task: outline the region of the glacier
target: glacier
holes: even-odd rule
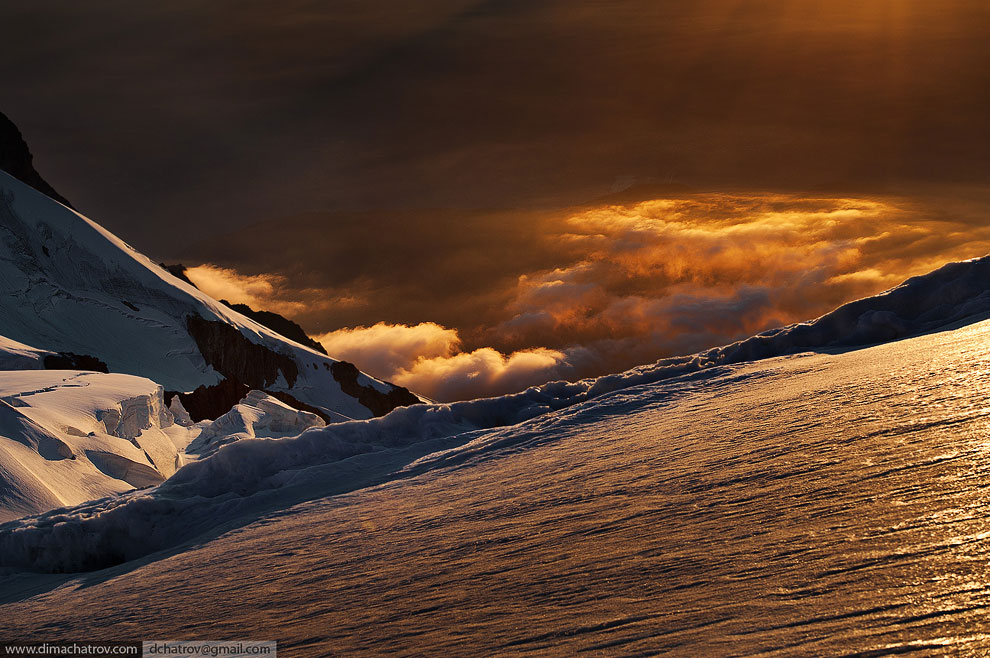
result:
[[[298,410],[260,391],[251,391],[228,412],[211,422],[205,423],[194,439],[186,448],[186,454],[202,456],[214,453],[224,445],[237,441],[250,438],[269,438],[295,436],[310,428],[325,427],[326,423],[318,416],[312,413]]]
[[[955,263],[824,315],[727,345],[593,379],[551,382],[511,395],[447,404],[432,403],[279,335],[181,281],[87,218],[0,172],[0,466],[0,640],[38,637],[273,639],[293,655],[739,655],[987,654],[985,568],[990,552],[986,505],[990,358],[990,257]]]
[[[139,488],[157,485],[173,474],[183,463],[180,448],[185,430],[174,425],[171,413],[165,409],[161,386],[147,379],[129,375],[57,370],[23,370],[19,371],[0,371],[0,520],[4,521]]]
[[[990,322],[983,321],[863,349],[801,354],[713,368],[652,383],[642,382],[516,424],[468,432],[451,444],[435,443],[370,486],[363,485],[368,455],[346,457],[306,486],[334,479],[342,491],[270,510],[252,521],[174,550],[90,574],[36,575],[9,568],[4,576],[3,635],[72,639],[98,632],[115,637],[275,638],[290,655],[612,655],[978,655],[990,649],[986,623],[985,565],[990,552],[990,533],[986,528],[990,410],[984,395],[990,376]],[[179,471],[169,497],[158,487],[160,502],[201,504],[238,483],[213,481],[224,455],[251,448],[271,458],[281,449],[302,450],[334,426],[290,439],[241,441]],[[375,421],[340,425],[384,443],[412,440],[401,414],[453,414],[447,407],[414,407]],[[249,465],[242,494],[275,476]],[[68,517],[51,529],[63,528],[65,544],[85,551]],[[391,423],[396,431],[370,436],[371,426]],[[285,484],[316,466],[280,475]],[[4,539],[29,528],[7,526]],[[139,513],[138,491],[129,504]],[[151,507],[160,524],[169,519]]]
[[[300,429],[300,435],[273,439],[271,431],[254,432],[275,421],[260,422],[258,405],[266,395],[256,391],[212,426],[196,425],[201,436],[184,452],[190,462],[159,486],[49,511],[0,525],[0,566],[49,572],[74,572],[105,568],[193,541],[202,534],[236,527],[273,511],[313,499],[339,494],[385,480],[409,463],[417,463],[427,454],[473,444],[475,436],[505,427],[538,427],[573,406],[594,405],[596,400],[642,386],[674,386],[712,379],[752,360],[813,350],[839,352],[860,341],[874,342],[973,322],[986,316],[990,307],[990,257],[949,264],[883,293],[848,304],[815,320],[770,331],[737,343],[685,357],[666,359],[618,374],[573,382],[551,382],[516,394],[449,404],[423,404],[399,408],[381,418],[334,423],[323,428],[300,412],[283,407],[291,421],[278,421]]]

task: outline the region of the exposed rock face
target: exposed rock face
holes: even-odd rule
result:
[[[423,403],[406,388],[393,385],[390,393],[383,393],[374,388],[358,384],[358,377],[360,372],[354,364],[344,361],[338,361],[331,366],[331,374],[340,385],[344,393],[356,398],[376,416],[383,416],[398,407],[408,406]]]
[[[301,344],[316,350],[326,355],[327,353],[323,345],[308,336],[300,325],[277,313],[263,310],[255,310],[245,304],[234,304],[222,298],[221,302],[236,311],[277,332],[283,336]]]
[[[330,422],[368,418],[385,413],[398,404],[416,401],[360,372],[356,378],[337,374],[350,382],[348,394],[330,372],[334,359],[280,335],[279,330],[303,340],[287,322],[276,324],[275,314],[253,314],[278,329],[267,328],[172,276],[116,236],[5,171],[0,171],[0,318],[0,360],[6,365],[44,372],[46,356],[48,368],[111,371],[108,381],[116,381],[114,373],[134,374],[186,395],[185,406],[199,419],[214,418],[227,412],[249,389],[287,393],[276,398],[305,411],[318,408]],[[5,124],[8,168],[30,178],[23,170],[30,157],[16,129]],[[124,456],[140,462],[144,455]],[[214,389],[220,379],[228,381]],[[172,270],[183,275],[183,267]]]
[[[327,422],[332,422],[331,418],[315,407],[300,401],[290,394],[271,390],[281,373],[289,387],[294,385],[299,373],[297,364],[291,357],[251,342],[233,326],[194,315],[186,317],[187,328],[206,362],[226,378],[214,386],[200,386],[191,393],[168,393],[168,402],[176,394],[194,422],[208,419],[213,420],[226,413],[252,389],[263,391],[299,410],[316,414]],[[354,398],[376,416],[382,416],[398,407],[421,403],[419,399],[407,389],[389,384],[392,388],[387,394],[358,382],[360,372],[353,364],[341,361],[330,365],[331,374],[344,393]]]
[[[71,204],[48,184],[33,167],[33,157],[19,130],[6,116],[0,113],[0,170],[4,171],[51,198],[71,208]]]
[[[255,389],[265,389],[275,384],[281,373],[290,389],[294,384],[298,376],[298,366],[291,357],[250,341],[235,327],[220,321],[209,320],[197,315],[188,315],[186,319],[186,327],[207,364],[226,377]]]
[[[177,395],[193,423],[205,420],[215,420],[239,403],[250,390],[250,388],[234,379],[227,378],[212,386],[201,385],[190,393],[177,392],[166,392],[165,399],[166,405],[171,405],[172,398]]]
[[[57,354],[45,355],[43,362],[46,370],[82,370],[109,373],[107,364],[93,356],[76,354],[71,352],[61,352]]]
[[[311,338],[299,324],[277,313],[264,310],[256,310],[245,304],[229,302],[225,299],[218,300],[228,307],[277,332],[283,336],[320,352],[326,355],[327,353],[323,345]],[[182,264],[167,264],[163,262],[158,265],[174,276],[196,287],[186,274],[188,268]]]
[[[187,277],[186,272],[187,268],[182,264],[172,264],[160,263],[158,265],[177,278],[195,287],[195,284]]]
[[[174,416],[178,410],[182,417],[176,416],[176,422],[193,423],[205,420],[214,420],[227,413],[245,398],[251,388],[233,379],[226,379],[213,386],[201,386],[189,393],[170,391],[165,393],[165,402]],[[328,424],[337,422],[323,410],[299,400],[290,394],[282,391],[264,390],[264,393],[297,410],[314,414]],[[176,400],[181,404],[174,406]]]

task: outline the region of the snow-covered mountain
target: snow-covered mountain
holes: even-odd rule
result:
[[[293,342],[211,298],[165,271],[102,227],[0,171],[0,306],[0,336],[52,352],[91,357],[103,363],[109,371],[146,377],[162,385],[166,391],[187,394],[200,387],[198,396],[181,398],[197,419],[213,418],[229,410],[249,389],[266,390],[314,408],[331,420],[362,419],[384,414],[397,406],[419,402],[411,393],[358,372],[354,367]]]
[[[631,372],[614,392],[554,412],[549,409],[590,391],[588,385],[553,385],[521,395],[456,405],[411,407],[378,419],[313,429],[294,439],[240,441],[182,470],[157,488],[5,525],[0,532],[0,558],[32,569],[73,570],[145,554],[146,559],[87,574],[43,575],[13,570],[0,577],[2,638],[250,638],[279,640],[278,650],[294,656],[479,656],[635,656],[984,655],[990,648],[986,627],[986,563],[990,557],[986,386],[990,381],[990,321],[864,349],[801,355],[712,368],[651,383]],[[167,553],[146,555],[188,522],[203,528],[205,515],[214,521],[214,531]],[[223,525],[251,507],[254,521]],[[532,419],[502,428],[466,430],[528,417]]]
[[[737,364],[768,357],[818,350],[840,351],[856,340],[873,342],[906,334],[927,332],[959,322],[972,322],[990,315],[990,257],[947,265],[877,296],[854,302],[816,320],[771,331],[740,342],[687,357],[664,360],[621,373],[572,383],[555,381],[513,395],[441,405],[417,405],[395,410],[383,418],[318,426],[292,438],[251,439],[243,424],[263,397],[256,394],[205,433],[201,444],[230,443],[195,463],[191,463],[157,487],[50,513],[0,526],[0,565],[43,570],[71,571],[101,568],[176,545],[227,523],[236,525],[271,511],[374,483],[428,454],[465,446],[481,435],[496,443],[502,427],[510,434],[538,432],[544,424],[557,424],[561,410],[585,404],[593,410],[598,398],[645,390],[644,404],[652,404],[650,395],[665,396],[671,391],[732,373]],[[298,417],[293,422],[300,430],[308,426]],[[242,440],[231,442],[222,438],[239,434]],[[663,393],[650,392],[650,387],[662,386]]]
[[[766,332],[740,342],[594,379],[548,383],[513,395],[441,405],[429,404],[264,327],[176,278],[88,219],[0,172],[0,523],[0,640],[175,637],[276,639],[294,655],[692,655],[883,655],[915,652],[981,655],[990,650],[990,636],[979,631],[986,612],[987,431],[990,421],[984,390],[990,375],[990,257],[952,264],[813,320]]]
[[[990,258],[954,263],[877,296],[853,302],[816,320],[769,331],[737,343],[578,383],[555,382],[502,398],[399,410],[379,423],[345,423],[281,442],[245,440],[293,436],[309,428],[384,415],[398,406],[421,402],[408,391],[368,377],[355,368],[288,339],[207,295],[154,263],[92,221],[0,171],[0,351],[0,367],[9,370],[48,369],[45,386],[21,385],[27,375],[9,376],[2,402],[12,410],[40,390],[67,390],[59,381],[85,381],[95,393],[107,387],[119,393],[114,401],[101,394],[88,401],[87,423],[106,446],[84,447],[67,428],[80,426],[49,413],[40,429],[69,447],[73,464],[58,464],[24,426],[33,419],[6,422],[0,441],[11,448],[0,461],[7,497],[0,496],[0,520],[113,494],[168,478],[178,463],[202,459],[156,489],[92,505],[59,517],[61,543],[76,522],[89,539],[88,551],[71,550],[71,565],[51,557],[55,569],[103,567],[107,554],[125,560],[180,542],[215,526],[220,509],[224,519],[249,518],[263,510],[337,491],[339,482],[322,480],[321,468],[336,469],[339,462],[359,455],[377,465],[370,471],[379,475],[407,457],[471,432],[511,425],[622,389],[738,363],[816,349],[836,349],[902,338],[990,312]],[[142,430],[171,432],[173,452],[164,456],[140,455],[122,443],[138,437],[118,435],[100,420],[110,413],[125,414],[129,398],[151,399],[159,386],[161,418]],[[12,534],[0,533],[0,545],[16,536],[30,541],[19,549],[10,545],[0,564],[43,566],[50,520],[43,517]],[[170,510],[186,499],[194,501],[169,533],[135,532],[146,521],[156,528],[164,526],[155,515],[160,495]],[[134,375],[134,396],[125,396],[119,377],[94,373],[82,376],[81,369]],[[134,543],[113,550],[92,537],[117,538],[122,531],[136,536]],[[90,454],[114,453],[117,467],[108,467],[108,457],[89,458]],[[53,493],[42,491],[50,477],[59,481]],[[121,477],[124,472],[148,471],[145,478]],[[32,400],[55,400],[50,394]]]
[[[16,125],[2,113],[0,113],[0,171],[6,172],[40,192],[66,206],[72,208],[71,203],[59,194],[35,169],[32,154]]]

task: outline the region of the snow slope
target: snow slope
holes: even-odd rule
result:
[[[148,379],[128,375],[58,370],[0,371],[0,522],[160,484],[181,466],[216,452],[220,447],[246,438],[295,436],[312,427],[325,427],[325,422],[313,413],[299,411],[260,391],[251,391],[230,411],[214,421],[189,422],[187,417],[183,420],[178,398],[173,398],[173,407],[180,415],[179,421],[165,405],[162,387]]]
[[[307,429],[318,427],[325,427],[326,423],[319,417],[309,412],[297,410],[261,391],[250,391],[247,396],[227,413],[213,421],[204,425],[187,449],[188,453],[202,456],[214,453],[224,445],[247,438],[269,438],[297,436]]]
[[[0,335],[0,370],[19,370],[44,369],[44,357],[55,354],[46,350],[41,350]]]
[[[990,428],[990,323],[983,323],[856,351],[796,356],[728,367],[631,387],[511,427],[475,432],[396,471],[378,486],[360,488],[365,463],[359,455],[323,472],[354,490],[272,512],[256,522],[158,559],[73,578],[9,574],[0,587],[13,602],[1,607],[3,638],[84,638],[278,639],[280,653],[295,656],[583,656],[985,655],[990,649],[986,623],[986,563],[990,558],[988,436]],[[205,496],[231,496],[202,482],[187,476],[182,482]],[[221,450],[198,467],[255,442],[247,441]],[[331,432],[330,428],[303,434],[306,440]],[[256,443],[289,448],[299,441]]]
[[[172,416],[164,407],[161,387],[150,380],[128,375],[51,370],[0,371],[0,521],[131,490],[158,484],[174,473],[180,464],[179,451],[168,432],[173,427]]]
[[[615,392],[669,380],[685,384],[722,375],[732,363],[780,352],[793,352],[813,346],[836,347],[854,340],[878,340],[894,327],[901,333],[929,331],[943,324],[973,319],[989,311],[990,257],[948,265],[877,296],[854,302],[810,323],[797,324],[721,348],[678,359],[668,359],[622,373],[573,383],[553,382],[513,395],[442,405],[419,405],[398,409],[383,418],[342,423],[309,430],[292,439],[241,439],[200,461],[188,465],[159,487],[52,512],[0,527],[0,565],[49,571],[70,571],[100,568],[179,544],[224,523],[235,524],[270,511],[368,483],[429,452],[465,442],[475,434],[532,420]],[[242,423],[232,416],[222,422],[239,429]],[[351,469],[361,463],[357,479]]]
[[[167,390],[187,391],[231,377],[252,388],[285,392],[335,418],[368,418],[382,411],[359,397],[364,392],[386,405],[394,387],[357,372],[348,393],[331,368],[338,362],[285,338],[234,311],[173,276],[98,225],[0,171],[0,290],[0,335],[48,350],[93,356],[105,362],[111,371],[143,376],[162,384]]]
[[[667,358],[629,372],[598,378],[592,391],[602,392],[628,385],[631,372],[640,372],[642,381],[653,381],[659,374],[675,375],[702,370],[706,368],[799,353],[810,350],[839,349],[883,343],[990,316],[990,255],[981,258],[949,263],[930,273],[909,279],[896,287],[877,295],[854,301],[816,319],[771,330],[729,345],[714,348],[689,356]]]

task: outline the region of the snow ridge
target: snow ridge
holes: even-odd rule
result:
[[[0,361],[15,360],[28,367],[35,359],[15,343],[27,343],[68,355],[89,355],[103,362],[110,370],[150,378],[170,391],[189,392],[201,385],[212,386],[224,378],[235,378],[254,388],[262,386],[286,393],[325,412],[348,418],[370,418],[378,413],[342,389],[330,370],[339,361],[283,337],[173,276],[96,223],[45,196],[7,174],[0,171],[0,288],[0,333],[12,340],[10,345],[0,343]],[[359,372],[359,384],[388,396],[396,388]],[[419,399],[410,395],[408,403]]]
[[[214,453],[224,445],[249,438],[271,438],[296,436],[308,429],[316,427],[325,427],[326,423],[318,416],[309,412],[297,410],[261,391],[253,390],[227,413],[205,426],[196,439],[189,446],[185,452],[204,456]]]
[[[799,323],[694,355],[663,360],[622,373],[573,383],[553,382],[512,395],[443,405],[420,405],[398,409],[381,418],[341,423],[282,439],[244,439],[224,446],[206,459],[187,465],[160,486],[0,525],[0,565],[49,572],[90,570],[105,567],[173,546],[232,520],[373,483],[370,471],[386,477],[419,456],[468,442],[477,431],[517,424],[621,389],[658,382],[700,371],[721,372],[720,366],[815,349],[843,348],[891,340],[990,314],[990,257],[947,265],[927,275],[916,277],[887,292],[849,304],[808,323]]]
[[[46,350],[41,350],[0,335],[0,370],[21,370],[44,369],[44,357],[54,355],[54,353]]]
[[[26,370],[22,371],[0,371],[0,519],[6,520],[129,490],[159,484],[179,468],[178,450],[169,433],[174,431],[172,415],[164,406],[162,388],[152,381],[128,375],[56,370]]]

